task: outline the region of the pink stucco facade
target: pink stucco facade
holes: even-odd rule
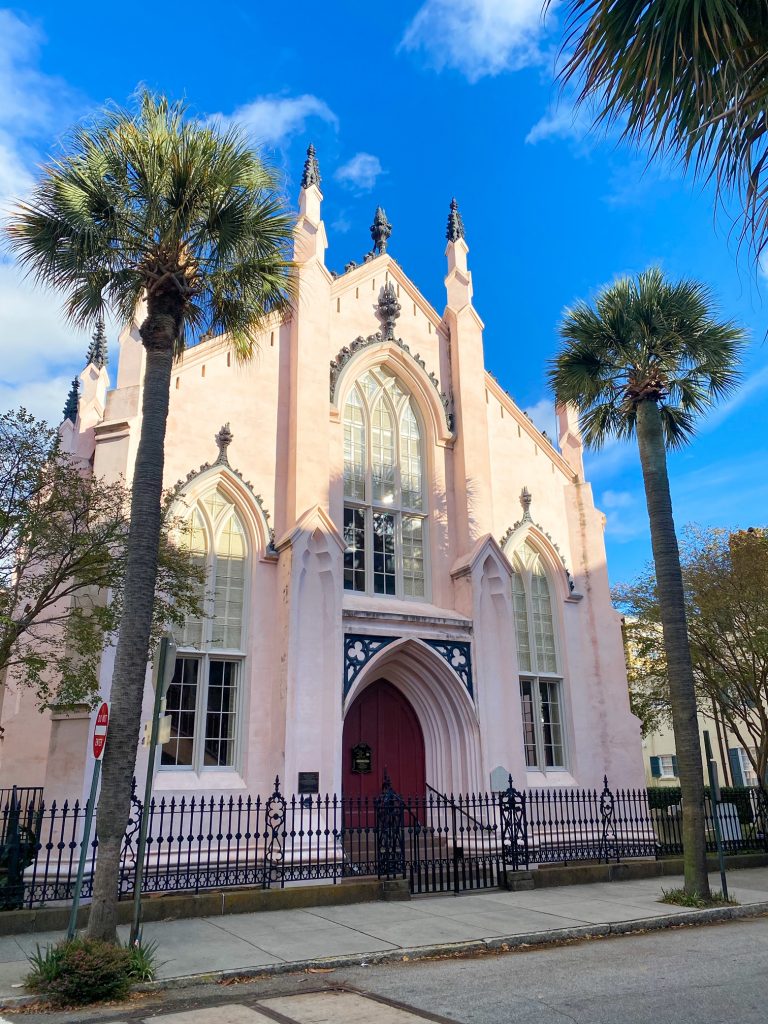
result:
[[[243,622],[233,743],[224,766],[160,764],[155,781],[155,792],[268,792],[277,773],[290,793],[302,772],[319,773],[320,792],[339,792],[348,752],[343,743],[345,715],[360,693],[383,678],[408,698],[423,731],[427,782],[441,792],[487,790],[494,770],[502,767],[520,786],[599,786],[605,773],[613,786],[643,786],[639,723],[630,713],[618,614],[610,606],[603,519],[584,475],[579,430],[572,412],[560,409],[558,447],[542,435],[489,374],[483,359],[483,324],[473,305],[464,232],[446,244],[446,307],[440,315],[386,251],[336,277],[324,266],[326,239],[317,184],[302,188],[296,238],[299,295],[291,321],[266,325],[253,363],[239,366],[224,339],[210,339],[189,350],[173,371],[164,481],[177,489],[180,512],[217,490],[236,509],[245,535]],[[385,368],[411,400],[420,431],[423,504],[424,578],[420,597],[345,590],[345,408],[356,380]],[[30,694],[16,691],[11,680],[2,711],[5,738],[0,750],[2,784],[45,785],[48,797],[81,796],[89,778],[87,716],[39,715]],[[95,474],[130,479],[140,429],[143,353],[136,329],[121,334],[116,386],[110,390],[106,369],[85,368],[77,422],[63,426],[65,444],[93,463]],[[534,557],[547,582],[554,648],[548,676],[556,690],[540,690],[540,674],[521,664],[513,581],[516,560]],[[521,695],[535,688],[537,703],[545,692],[556,694],[559,736],[555,745],[539,702],[526,709]],[[380,301],[384,287],[391,284],[400,307],[389,341]],[[227,422],[234,436],[220,458],[214,437]],[[105,652],[102,670],[103,695],[109,697],[112,651]],[[137,775],[145,773],[146,753],[140,746]],[[145,709],[148,718],[152,697],[148,670]]]

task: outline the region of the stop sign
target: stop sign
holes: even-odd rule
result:
[[[93,755],[96,760],[101,760],[105,749],[109,719],[109,705],[105,701],[100,707],[97,713],[93,735]]]

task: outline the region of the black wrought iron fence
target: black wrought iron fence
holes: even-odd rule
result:
[[[270,887],[322,879],[334,883],[349,877],[406,878],[415,893],[457,891],[494,887],[505,874],[537,864],[663,856],[683,852],[680,807],[650,808],[645,790],[611,790],[606,779],[602,789],[517,790],[511,783],[506,791],[482,794],[443,795],[432,789],[416,797],[396,794],[386,780],[380,796],[371,799],[335,796],[283,796],[278,778],[270,796],[205,796],[153,798],[146,812],[135,794],[123,844],[119,889],[122,899],[134,892],[136,847],[142,813],[147,813],[147,851],[142,887],[144,893],[191,892],[234,887]],[[5,906],[35,906],[72,900],[86,809],[79,801],[45,806],[37,796],[22,813],[17,800],[12,834],[23,837],[26,845],[13,898]],[[719,808],[727,851],[768,850],[768,807],[761,791],[752,790],[737,810]],[[90,840],[82,898],[91,896],[91,877],[99,840]],[[707,803],[708,847],[715,850],[712,807]],[[2,850],[0,846],[0,887],[2,883]]]

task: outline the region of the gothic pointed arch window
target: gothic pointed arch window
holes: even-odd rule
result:
[[[384,366],[366,371],[352,386],[344,407],[344,535],[346,546],[344,561],[344,588],[354,592],[422,599],[427,593],[426,551],[427,541],[423,430],[414,400],[399,379]]]
[[[512,599],[517,648],[526,767],[543,770],[566,768],[566,749],[563,710],[563,679],[555,619],[552,586],[540,555],[528,541],[513,556]]]
[[[200,599],[206,613],[201,617],[187,617],[182,627],[176,631],[177,656],[174,675],[166,695],[166,711],[171,719],[171,737],[162,747],[160,768],[202,771],[209,769],[233,769],[237,767],[239,722],[245,654],[245,614],[249,559],[247,535],[242,517],[227,493],[218,485],[204,493],[191,510],[187,538],[194,560],[205,569],[206,580]]]

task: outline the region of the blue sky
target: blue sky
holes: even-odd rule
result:
[[[294,202],[306,143],[317,146],[323,178],[331,269],[366,252],[373,209],[381,202],[394,226],[389,250],[439,311],[444,307],[444,227],[451,195],[457,196],[466,226],[477,308],[485,323],[486,364],[542,428],[553,420],[544,380],[545,364],[557,348],[556,325],[564,307],[623,273],[632,273],[658,261],[670,275],[696,276],[713,286],[726,313],[746,324],[753,339],[746,358],[744,387],[701,428],[695,444],[670,459],[677,521],[728,526],[764,524],[768,493],[766,416],[763,394],[768,383],[765,282],[738,253],[725,215],[715,224],[711,194],[670,168],[645,169],[644,157],[611,139],[597,140],[553,84],[553,62],[561,34],[556,14],[543,24],[538,0],[432,0],[372,5],[355,2],[267,4],[195,4],[184,6],[137,3],[123,5],[47,3],[0,10],[0,204],[29,187],[37,163],[54,149],[65,127],[108,99],[125,104],[140,83],[188,100],[195,114],[238,118],[284,170],[290,202]],[[23,404],[57,421],[72,376],[80,370],[87,342],[60,320],[56,298],[21,284],[15,266],[0,261],[0,409]],[[606,513],[610,573],[614,581],[629,579],[647,561],[650,551],[639,467],[632,447],[614,446],[587,461],[597,503]]]

